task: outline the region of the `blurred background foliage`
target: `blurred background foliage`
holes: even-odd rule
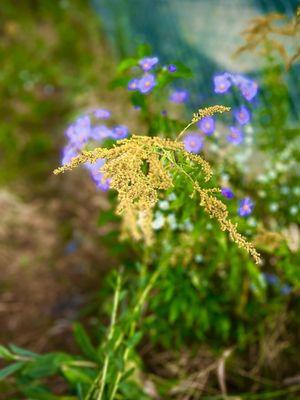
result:
[[[249,68],[261,86],[260,96],[252,111],[254,142],[241,150],[222,147],[223,143],[209,137],[205,155],[213,164],[218,182],[229,182],[236,193],[251,195],[256,204],[254,216],[244,220],[234,216],[244,234],[253,240],[263,256],[264,264],[259,268],[220,232],[216,223],[208,221],[195,200],[186,196],[186,181],[178,179],[175,190],[176,198],[169,201],[167,209],[160,205],[156,211],[166,219],[173,213],[180,228],[158,230],[155,252],[148,269],[143,265],[144,247],[139,244],[117,242],[118,222],[110,205],[115,203],[115,194],[99,194],[82,170],[61,178],[52,178],[52,170],[59,164],[65,126],[79,114],[92,107],[105,106],[113,111],[114,121],[129,126],[130,131],[153,135],[160,133],[173,138],[188,117],[190,108],[217,102],[236,106],[242,103],[237,93],[217,98],[213,91],[212,74],[237,62],[219,64],[198,53],[177,37],[181,52],[167,51],[163,42],[154,33],[149,17],[145,37],[164,62],[175,62],[179,69],[172,78],[160,81],[151,98],[128,94],[125,89],[131,76],[130,66],[152,51],[150,46],[140,46],[136,55],[136,44],[130,39],[144,24],[148,12],[142,2],[136,2],[134,10],[121,2],[127,12],[135,13],[135,23],[118,9],[118,2],[92,2],[99,14],[85,1],[27,1],[21,2],[2,2],[0,6],[1,42],[0,96],[2,116],[0,120],[0,204],[5,216],[0,225],[2,278],[0,288],[2,321],[0,356],[6,361],[0,373],[0,399],[74,399],[93,398],[97,376],[110,355],[104,398],[110,398],[116,389],[120,399],[225,399],[226,387],[232,398],[251,399],[279,398],[296,399],[299,395],[299,305],[299,195],[299,83],[297,62],[287,72],[280,56],[271,52],[247,55],[254,65],[259,60],[259,71]],[[168,85],[177,86],[194,88],[188,110],[176,105],[169,106],[167,115],[162,115],[169,94]],[[162,270],[142,319],[144,304],[137,307],[158,266]],[[117,319],[111,336],[109,325],[116,304]],[[225,115],[218,127],[221,133],[231,121]],[[226,49],[227,57],[244,42],[239,42]],[[118,11],[120,19],[110,20],[108,10]],[[291,15],[295,5],[290,1],[290,8],[277,10]],[[236,215],[236,203],[228,203],[231,215]],[[155,9],[158,19],[162,10],[171,12],[167,8]],[[114,271],[119,264],[124,265],[119,274]],[[119,29],[113,36],[110,31],[112,26]],[[123,60],[117,67],[116,53]],[[124,23],[130,31],[123,31]],[[141,107],[140,113],[132,105]]]

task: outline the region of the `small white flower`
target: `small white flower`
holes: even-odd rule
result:
[[[167,220],[172,231],[173,230],[174,230],[178,227],[175,214],[172,213],[167,216]]]
[[[253,134],[254,131],[252,125],[249,124],[245,126],[244,131],[248,134]]]
[[[248,135],[245,139],[245,143],[248,145],[251,145],[253,142],[253,138],[249,136]]]
[[[294,187],[293,192],[296,196],[300,196],[300,186],[296,186],[298,187]]]
[[[196,254],[194,258],[195,262],[200,263],[203,261],[203,256],[200,254]]]
[[[216,143],[212,143],[210,146],[210,150],[213,152],[218,152],[219,151],[219,147]]]
[[[277,178],[276,177],[277,175],[275,171],[273,170],[272,170],[268,173],[268,177],[271,179]]]
[[[263,174],[259,174],[257,177],[257,181],[259,182],[266,183],[268,180],[267,176]]]
[[[184,221],[183,226],[183,227],[186,231],[191,232],[193,230],[194,226],[189,219],[188,219]]]
[[[170,193],[168,197],[167,197],[169,201],[173,201],[177,199],[177,197],[175,193],[173,192],[171,193]]]
[[[168,210],[169,208],[169,202],[166,200],[161,200],[163,201],[159,201],[158,204],[159,208],[162,210]]]
[[[285,186],[283,186],[280,190],[281,193],[286,195],[289,194],[290,190],[289,187]]]
[[[292,215],[296,215],[298,212],[298,207],[296,206],[292,206],[289,211],[290,211],[291,216]]]
[[[276,170],[279,172],[283,172],[287,170],[287,168],[286,164],[279,162],[278,161],[275,165]]]
[[[225,173],[221,174],[221,177],[222,181],[228,182],[229,180],[229,175]]]
[[[164,222],[165,222],[163,214],[159,212],[156,212],[155,215],[155,217],[152,223],[152,227],[154,230],[158,230],[162,228],[164,226]]]
[[[270,211],[275,212],[277,211],[279,207],[278,203],[271,203],[269,206]]]
[[[257,222],[255,218],[253,217],[249,217],[247,221],[249,226],[254,227],[257,225]]]

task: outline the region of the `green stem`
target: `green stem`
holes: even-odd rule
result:
[[[192,122],[189,123],[178,135],[176,139],[177,142],[185,132],[190,126],[194,124],[193,120]]]
[[[104,361],[103,368],[99,375],[98,375],[85,399],[87,400],[91,398],[93,400],[90,396],[93,394],[95,388],[100,385],[99,391],[95,400],[102,400],[105,385],[109,362],[109,353],[107,353]],[[109,343],[113,336],[114,332],[119,301],[120,297],[121,283],[121,277],[118,273],[117,278],[116,288],[114,296],[113,307],[110,325],[107,341]]]
[[[145,302],[147,297],[154,285],[163,269],[162,266],[156,270],[151,277],[147,285],[144,289],[140,296],[136,305],[134,308],[133,313],[134,315],[141,311],[141,309]],[[109,400],[114,400],[116,393],[118,389],[119,383],[123,375],[123,371],[118,371],[111,394],[109,398]],[[134,320],[131,325],[129,331],[129,338],[133,336],[137,324],[136,320]],[[130,352],[130,347],[127,347],[124,352],[123,358],[123,362],[125,366]]]

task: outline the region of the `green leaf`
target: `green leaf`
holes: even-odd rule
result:
[[[127,343],[128,347],[135,347],[141,339],[142,337],[142,332],[136,332],[128,341]]]
[[[77,397],[71,396],[58,396],[53,394],[49,392],[49,390],[44,387],[39,385],[39,386],[22,389],[22,392],[27,396],[25,397],[29,400],[78,400]]]
[[[120,220],[120,216],[119,218],[114,212],[110,211],[105,211],[107,212],[103,212],[99,213],[98,222],[98,226],[105,226],[106,224],[116,222]]]
[[[67,380],[73,384],[77,385],[78,383],[87,384],[91,384],[93,381],[93,377],[91,377],[87,370],[83,370],[78,368],[65,365],[62,367],[62,371]]]
[[[5,347],[4,346],[0,346],[0,357],[5,359],[8,360],[12,360],[14,359],[14,355]]]
[[[11,375],[22,368],[24,366],[24,362],[19,362],[12,364],[6,367],[1,370],[0,371],[0,380],[2,380],[10,375]]]
[[[21,348],[13,344],[10,344],[9,346],[11,350],[12,351],[16,354],[22,356],[30,357],[34,357],[38,356],[38,354],[29,350]]]
[[[137,65],[137,61],[138,62],[136,58],[128,58],[126,59],[125,59],[118,65],[117,70],[117,74],[121,73],[132,67]]]
[[[150,45],[148,44],[140,44],[137,49],[137,52],[138,58],[142,58],[146,56],[150,56],[152,54],[152,50]]]
[[[129,79],[127,78],[129,77],[120,77],[122,78],[117,78],[111,81],[109,85],[109,89],[114,89],[120,87],[126,87]]]
[[[72,357],[66,354],[62,353],[50,353],[45,355],[39,356],[32,362],[27,365],[23,372],[25,374],[32,378],[38,378],[55,375],[59,370],[64,363],[69,361],[73,359]]]
[[[75,339],[77,343],[85,355],[89,358],[96,361],[99,361],[97,356],[97,352],[83,326],[79,323],[75,323],[73,326],[74,333]]]

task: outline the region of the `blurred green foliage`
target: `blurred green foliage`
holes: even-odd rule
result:
[[[31,180],[43,179],[51,170],[49,163],[53,166],[58,162],[58,145],[62,141],[61,133],[71,115],[82,102],[82,98],[95,93],[100,71],[103,71],[103,43],[99,28],[99,22],[87,6],[86,1],[78,0],[73,2],[65,1],[27,1],[18,2],[2,1],[0,7],[1,36],[0,49],[1,58],[0,85],[1,116],[0,125],[0,171],[0,183],[7,183],[17,178],[27,177]]]

